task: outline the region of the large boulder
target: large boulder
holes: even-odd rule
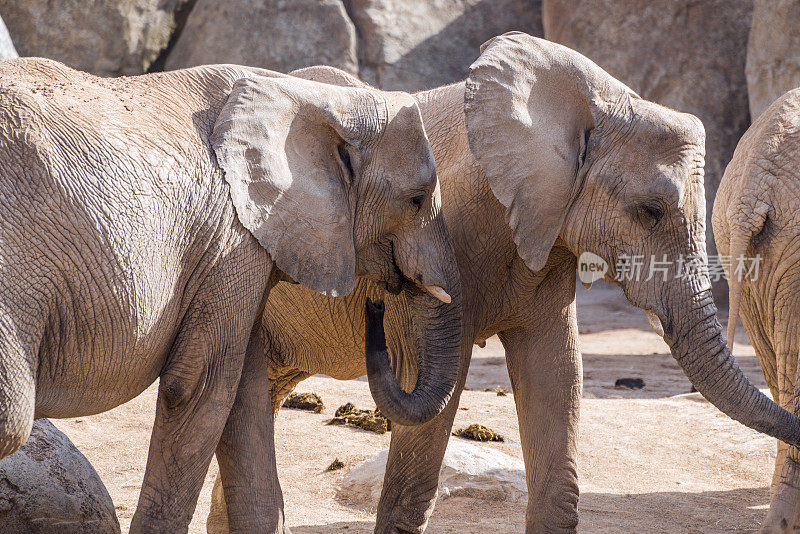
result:
[[[471,444],[462,439],[451,438],[448,444],[442,465],[439,480],[439,497],[462,496],[495,501],[527,502],[527,491],[524,462],[485,445],[481,446]],[[381,491],[388,455],[388,448],[373,457],[354,467],[344,478],[337,492],[337,498],[343,502],[359,508],[374,510],[377,506]]]
[[[165,65],[168,70],[204,64],[223,63],[235,63],[287,72],[302,67],[319,64],[331,65],[357,74],[356,41],[355,29],[345,10],[342,0],[229,0],[222,2],[215,0],[198,0],[168,57]]]
[[[0,461],[0,532],[7,533],[111,534],[121,532],[111,497],[93,467],[65,435],[46,419],[38,419],[34,423],[32,432],[24,447]]]
[[[480,0],[349,0],[348,10],[356,25],[359,37],[360,76],[366,81],[383,89],[412,91],[458,81],[467,78],[469,65],[478,57],[480,45],[493,36],[512,30],[520,30],[536,36],[542,36],[541,15],[541,0],[496,0],[491,2]]]
[[[749,125],[749,116],[745,67],[748,34],[752,16],[753,0],[629,0],[616,2],[588,0],[543,0],[543,23],[546,38],[577,50],[590,58],[645,98],[675,109],[697,115],[704,123],[707,137],[706,150],[705,183],[707,203],[707,240],[709,255],[716,252],[710,222],[714,198],[722,175],[740,137]]]
[[[72,67],[104,76],[130,75],[145,72],[167,45],[176,25],[176,16],[182,8],[189,7],[194,0],[108,0],[104,2],[79,0],[28,0],[22,1],[0,0],[0,14],[5,21],[18,52],[23,56],[43,56],[60,61]]]
[[[746,72],[751,116],[754,120],[776,99],[788,91],[800,86],[800,3],[796,0],[756,0],[755,3],[747,53]]]
[[[12,59],[18,57],[18,54],[15,48],[6,26],[0,18],[0,60]]]

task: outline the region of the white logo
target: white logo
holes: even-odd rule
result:
[[[591,252],[587,251],[582,253],[578,259],[577,274],[580,281],[584,284],[592,284],[594,281],[602,279],[608,271],[608,264],[603,258]]]

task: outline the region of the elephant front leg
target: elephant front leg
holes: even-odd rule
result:
[[[262,339],[255,335],[248,348],[245,363],[234,404],[217,448],[217,457],[220,468],[220,475],[215,482],[212,498],[212,509],[208,519],[207,530],[209,534],[221,534],[229,532],[283,534],[291,534],[284,519],[284,502],[277,474],[274,439],[274,421],[270,396],[267,360]]]
[[[174,533],[187,532],[207,471],[233,402],[244,356],[244,349],[238,354],[213,348],[213,344],[198,338],[203,334],[179,336],[177,351],[173,350],[172,364],[160,378],[155,424],[152,433],[146,471],[137,508],[131,523],[130,533]]]
[[[416,426],[404,426],[393,424],[390,448],[381,496],[378,507],[375,534],[423,533],[436,502],[439,475],[459,401],[466,379],[472,347],[464,341],[459,376],[453,396],[443,411],[428,423]],[[414,376],[402,376],[400,381],[406,387],[415,380]]]
[[[576,532],[578,520],[577,444],[579,409],[582,387],[582,369],[578,341],[574,301],[559,313],[533,328],[519,328],[499,333],[504,346],[518,415],[529,497],[526,518],[526,534]]]
[[[187,532],[212,457],[216,449],[235,399],[253,326],[266,291],[267,272],[253,275],[256,280],[264,280],[263,284],[240,284],[241,279],[251,275],[230,276],[230,271],[220,268],[208,275],[202,288],[198,291],[183,320],[160,378],[155,422],[152,434],[146,470],[137,508],[131,523],[130,533],[176,533]]]
[[[760,531],[763,534],[787,534],[800,531],[800,524],[798,510],[800,502],[800,450],[796,447],[789,447],[784,459],[780,472],[780,477],[778,483],[775,487],[767,516]]]
[[[779,442],[775,474],[771,494],[770,507],[761,529],[761,534],[787,534],[800,531],[800,450],[796,447]],[[800,406],[798,393],[796,389],[793,394],[786,393],[778,396],[781,405],[791,410],[793,409],[795,414],[800,413]]]

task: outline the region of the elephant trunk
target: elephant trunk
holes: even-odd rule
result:
[[[667,307],[666,317],[662,320],[665,332],[664,339],[670,346],[672,354],[696,389],[707,399],[728,416],[755,430],[767,434],[792,445],[800,445],[800,420],[771,400],[757,389],[741,371],[724,339],[721,326],[716,318],[716,309],[708,287],[687,297],[675,297],[675,301]]]
[[[374,303],[367,299],[365,339],[367,374],[371,393],[379,410],[394,423],[410,426],[425,423],[439,414],[450,400],[459,374],[461,333],[461,294],[457,268],[453,266],[453,272],[447,277],[452,299],[448,304],[416,289],[410,290],[410,307],[417,343],[419,359],[416,385],[410,394],[400,387],[390,364],[383,326],[383,316],[384,308],[382,302]]]

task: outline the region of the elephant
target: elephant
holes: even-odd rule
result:
[[[723,412],[752,428],[796,444],[800,438],[799,420],[755,389],[736,365],[718,323],[707,268],[677,276],[679,258],[694,257],[705,268],[704,128],[698,118],[646,101],[584,56],[563,46],[513,31],[486,42],[466,81],[415,93],[434,152],[442,190],[442,205],[460,270],[463,302],[462,359],[457,388],[443,413],[419,426],[393,425],[389,457],[377,512],[376,533],[423,532],[435,504],[439,471],[469,365],[472,347],[497,334],[504,345],[519,421],[529,495],[525,532],[575,532],[578,524],[577,438],[582,379],[575,298],[577,257],[591,251],[607,263],[606,280],[620,285],[631,304],[643,309],[694,386]],[[329,299],[292,284],[277,284],[262,316],[273,413],[296,384],[313,373],[349,380],[366,373],[358,342],[363,322],[362,299],[378,290],[365,280],[347,298]],[[405,388],[413,387],[416,378],[414,328],[407,299],[402,295],[386,299],[386,335],[397,377]],[[619,276],[640,255],[645,269],[665,255],[674,261],[666,278]],[[330,83],[366,87],[358,79],[331,68],[313,67],[292,74]],[[225,490],[216,483],[208,525],[209,532],[224,532]]]
[[[800,296],[800,219],[796,213],[800,194],[800,89],[795,89],[780,97],[753,123],[740,140],[722,179],[713,207],[712,226],[720,253],[730,257],[723,263],[729,282],[729,299],[728,340],[733,341],[737,320],[740,316],[773,397],[780,405],[796,414],[800,412],[798,401],[798,368]],[[778,441],[776,463],[771,486],[771,503],[761,533],[796,532],[800,527],[800,449],[789,441]]]
[[[396,381],[381,340],[382,305],[370,303],[374,338],[365,355],[376,402],[390,416],[409,425],[425,423],[445,407],[456,383],[460,361],[461,287],[453,249],[441,211],[440,190],[432,152],[416,101],[407,93],[335,86],[258,69],[223,64],[117,79],[99,78],[42,58],[7,60],[0,65],[0,297],[0,458],[9,455],[27,440],[34,419],[75,417],[103,412],[128,401],[159,379],[158,400],[145,475],[131,532],[186,532],[213,454],[219,461],[233,531],[281,531],[284,523],[272,489],[278,485],[272,441],[272,420],[266,400],[268,379],[259,319],[270,291],[278,280],[289,280],[331,297],[350,293],[359,277],[406,297],[415,311],[421,366],[419,385],[407,394]]]

